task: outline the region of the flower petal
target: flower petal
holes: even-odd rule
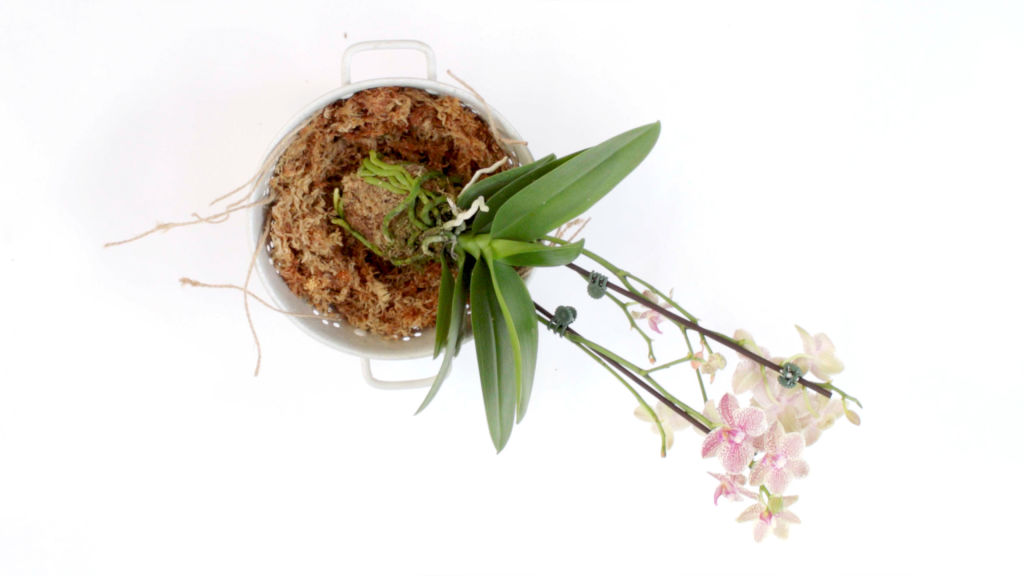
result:
[[[741,429],[747,434],[752,437],[763,435],[767,428],[767,423],[764,411],[755,407],[747,407],[740,411],[735,416],[736,423],[734,426]]]
[[[727,441],[723,446],[719,453],[720,460],[727,472],[739,474],[745,470],[754,454],[754,447],[748,443],[736,444]]]
[[[689,421],[685,419],[664,403],[659,402],[655,410],[656,414],[666,429],[679,430],[684,429],[691,425]]]
[[[798,325],[795,326],[798,331],[801,338],[804,350],[806,354],[814,355],[816,351],[816,347],[815,338],[811,336],[808,332]]]
[[[659,334],[663,334],[659,327],[662,317],[659,313],[655,313],[648,317],[648,325],[651,330]]]
[[[650,414],[644,406],[638,406],[634,411],[634,415],[639,419],[645,422],[651,423],[653,420]]]
[[[735,412],[740,408],[737,400],[732,394],[725,393],[719,403],[719,412],[724,423],[730,427],[736,427],[734,416]]]
[[[784,510],[777,516],[782,520],[788,523],[798,524],[802,523],[799,517],[793,513],[787,510]]]
[[[737,522],[744,522],[759,519],[761,513],[764,507],[762,503],[755,503],[744,510],[737,518]]]
[[[769,428],[762,440],[761,446],[764,451],[771,454],[778,453],[781,442],[786,433],[783,424],[779,421],[775,421]]]
[[[756,542],[762,542],[767,533],[770,524],[762,521],[755,522],[754,531],[754,538]]]
[[[835,349],[835,347],[829,337],[823,333],[820,333],[815,335],[813,339],[814,347],[814,354],[820,357],[824,355],[833,356]]]
[[[743,360],[737,366],[733,374],[732,388],[736,394],[742,394],[751,390],[761,382],[761,374],[756,364],[748,360]]]
[[[786,468],[794,477],[799,478],[806,477],[809,473],[809,465],[805,460],[799,459],[793,459],[788,462]]]
[[[753,499],[758,499],[758,494],[744,488],[738,488],[737,491],[740,494],[748,498]]]
[[[723,423],[720,414],[713,400],[708,400],[706,403],[702,413],[714,426],[721,426]]]
[[[785,435],[779,443],[778,451],[789,459],[799,458],[804,450],[804,438],[800,433],[794,432]]]
[[[747,349],[755,353],[760,353],[761,351],[755,342],[751,334],[745,330],[739,329],[734,332],[733,339]]]
[[[772,469],[768,472],[766,485],[771,493],[775,494],[780,494],[784,492],[788,485],[791,477],[784,467],[780,469]]]
[[[830,380],[833,374],[837,374],[843,371],[844,367],[843,363],[831,354],[824,354],[815,358],[814,365],[812,369],[812,373],[819,378],[826,380]]]
[[[764,464],[763,459],[752,469],[750,476],[750,486],[759,486],[764,483],[766,474],[768,470],[768,466]]]
[[[805,446],[810,446],[814,444],[820,438],[822,431],[820,428],[812,426],[805,429],[804,428]]]
[[[718,428],[707,434],[702,445],[702,458],[708,458],[716,454],[719,450],[724,438],[723,439],[722,429]]]

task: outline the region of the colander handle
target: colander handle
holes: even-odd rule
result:
[[[354,55],[361,52],[375,50],[394,50],[399,49],[420,51],[426,58],[426,78],[431,81],[436,81],[437,76],[436,69],[436,60],[433,50],[425,43],[414,40],[382,40],[356,43],[345,50],[342,57],[341,82],[342,86],[350,84],[351,59]]]
[[[381,389],[396,390],[422,388],[431,385],[436,377],[433,376],[419,379],[392,381],[385,381],[377,379],[372,372],[369,359],[363,357],[361,360],[363,378],[373,387]]]

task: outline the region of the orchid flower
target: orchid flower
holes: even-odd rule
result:
[[[752,470],[750,477],[751,485],[764,485],[773,493],[783,493],[793,477],[799,478],[804,477],[810,472],[806,461],[800,458],[804,449],[804,437],[798,432],[787,433],[780,422],[775,422],[768,432],[755,445],[765,453]]]
[[[802,429],[806,447],[814,444],[820,437],[824,430],[828,429],[838,420],[844,416],[844,411],[841,400],[837,398],[827,399],[816,395],[808,400],[813,410],[805,420]]]
[[[803,343],[804,353],[796,355],[790,360],[799,366],[805,374],[810,373],[823,380],[830,381],[833,375],[840,373],[844,368],[843,364],[835,355],[835,347],[831,340],[825,334],[821,333],[812,336],[800,326],[796,326]]]
[[[665,318],[656,310],[645,307],[643,311],[638,311],[634,310],[630,312],[634,319],[639,320],[646,319],[650,329],[659,334],[663,334],[659,325]],[[644,298],[661,306],[665,306],[667,303],[659,298],[656,294],[649,290],[644,290],[643,293]]]
[[[727,472],[737,474],[745,470],[755,453],[754,439],[764,434],[767,426],[764,411],[755,407],[739,408],[739,403],[733,395],[726,393],[720,401],[717,409],[722,419],[722,425],[712,430],[705,438],[702,448],[702,457],[707,458],[717,455]]]
[[[738,363],[733,375],[733,390],[735,394],[742,394],[752,391],[756,394],[764,394],[763,388],[770,387],[774,380],[773,373],[767,371],[759,364],[748,358],[742,357]],[[734,339],[745,348],[764,358],[772,358],[767,350],[757,345],[750,334],[743,330],[737,330],[734,334]]]
[[[714,495],[714,502],[716,506],[720,497],[724,496],[729,499],[735,501],[741,500],[741,496],[753,499],[757,499],[757,494],[743,487],[746,483],[746,478],[741,474],[721,474],[709,472],[707,473],[716,479],[720,482],[716,489]]]
[[[785,539],[788,535],[788,524],[799,524],[801,519],[787,509],[798,500],[797,496],[772,496],[767,497],[767,502],[762,498],[742,512],[737,519],[738,522],[755,521],[754,532],[754,538],[756,542],[761,542],[767,534],[770,528],[773,532],[778,538]]]
[[[721,353],[712,353],[706,360],[704,356],[705,351],[702,347],[701,351],[694,354],[690,364],[693,369],[699,369],[701,373],[710,375],[710,379],[709,383],[713,383],[717,372],[726,367],[726,359]]]

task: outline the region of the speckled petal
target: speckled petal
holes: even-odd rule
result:
[[[768,472],[766,485],[772,494],[782,494],[788,486],[791,477],[785,469],[773,469]]]
[[[756,542],[761,542],[767,534],[770,524],[759,520],[755,523],[754,530],[754,538]]]
[[[755,466],[750,475],[750,484],[752,487],[764,484],[766,475],[769,467],[765,465],[763,461],[761,461]]]
[[[805,460],[799,459],[789,460],[786,468],[795,478],[800,478],[806,477],[809,473],[809,465]]]
[[[738,474],[743,472],[747,467],[754,453],[754,447],[748,443],[736,444],[727,441],[719,453],[722,464],[726,471],[731,473]]]
[[[721,398],[719,405],[719,412],[723,422],[730,427],[736,427],[736,421],[734,416],[739,407],[737,399],[732,395],[727,393]]]
[[[706,435],[702,447],[702,458],[709,458],[717,453],[723,441],[722,429],[716,429]]]
[[[803,452],[804,446],[804,438],[800,433],[794,432],[785,435],[779,443],[779,452],[784,455],[789,459],[799,458]]]
[[[763,508],[763,504],[754,504],[746,508],[737,518],[737,522],[744,522],[758,519]]]
[[[741,410],[736,415],[736,426],[752,437],[756,437],[764,434],[767,428],[767,423],[765,413],[761,409],[753,407],[749,407]]]

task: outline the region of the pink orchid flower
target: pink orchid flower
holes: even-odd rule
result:
[[[756,542],[761,542],[767,534],[769,530],[774,528],[773,532],[778,538],[785,539],[788,535],[788,524],[800,524],[800,519],[787,508],[798,500],[798,496],[770,496],[766,502],[760,498],[756,504],[749,507],[737,518],[737,522],[755,521],[754,530],[754,537]]]
[[[739,408],[738,400],[733,395],[726,393],[719,402],[718,411],[722,420],[722,425],[712,430],[705,438],[702,448],[702,456],[706,458],[718,455],[726,471],[735,474],[742,473],[755,454],[754,439],[764,434],[767,426],[764,411],[755,407]]]
[[[735,501],[741,500],[741,496],[753,499],[757,499],[757,494],[743,487],[746,483],[746,478],[741,474],[721,474],[709,472],[712,477],[716,478],[719,482],[714,494],[714,502],[716,506],[720,497],[724,496],[729,499]]]
[[[641,306],[644,311],[631,311],[632,318],[640,320],[646,319],[650,329],[658,334],[662,334],[659,324],[664,320],[662,314],[652,309]],[[644,290],[643,295],[646,299],[661,306],[665,306],[666,302],[662,300],[650,290]]]
[[[750,481],[752,486],[765,485],[771,493],[780,493],[784,492],[792,478],[803,478],[810,472],[806,461],[800,458],[804,448],[804,436],[799,432],[786,433],[781,423],[775,422],[766,435],[757,442],[757,447],[764,451],[764,455],[751,472]]]

